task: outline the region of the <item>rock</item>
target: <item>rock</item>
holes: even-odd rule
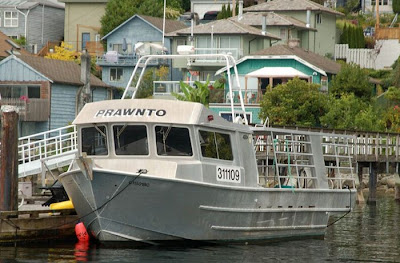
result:
[[[394,188],[396,184],[396,182],[394,178],[388,178],[387,180],[387,184],[388,188]]]

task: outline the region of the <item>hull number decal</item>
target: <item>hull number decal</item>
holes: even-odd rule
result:
[[[241,176],[240,169],[238,168],[233,167],[217,166],[216,169],[216,177],[217,181],[230,182],[237,183],[241,183]]]

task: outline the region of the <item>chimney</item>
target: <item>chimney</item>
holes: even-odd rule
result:
[[[238,16],[238,20],[239,22],[242,18],[243,14],[243,1],[241,0],[239,0],[239,5],[238,7],[239,11],[238,9],[238,14],[237,18]]]
[[[83,85],[79,90],[77,96],[77,112],[78,114],[85,104],[90,102],[91,100],[91,94],[90,81],[91,71],[90,73],[91,65],[91,57],[87,52],[86,50],[83,50],[81,56],[81,75],[80,79],[83,84]]]
[[[266,30],[267,18],[267,14],[263,14],[262,17],[262,35],[266,35]]]
[[[310,27],[311,15],[311,10],[309,7],[306,12],[306,27],[308,28]]]

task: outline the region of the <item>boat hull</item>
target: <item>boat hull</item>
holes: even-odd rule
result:
[[[80,169],[63,174],[60,178],[79,215],[92,236],[101,241],[136,241],[153,244],[166,241],[189,240],[219,242],[247,242],[273,239],[324,236],[330,212],[346,213],[355,203],[355,190],[283,189],[255,187],[239,187],[209,184],[175,179],[159,178],[145,174],[139,175],[98,169],[94,169],[92,180],[83,175]]]

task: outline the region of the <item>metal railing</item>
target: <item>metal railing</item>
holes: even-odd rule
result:
[[[235,59],[235,60],[239,59],[243,56],[243,52],[241,49],[235,48],[195,48],[195,54],[227,54],[232,55]],[[216,58],[204,58],[200,59],[196,59],[196,61],[206,61],[210,62],[211,61],[219,62],[224,62],[224,60],[219,58],[215,59]]]
[[[180,81],[154,81],[153,84],[153,95],[171,95],[171,93],[182,93],[180,85]],[[182,82],[188,84],[193,87],[194,85],[194,81],[184,81]],[[210,81],[209,84],[211,85],[216,81]],[[205,81],[200,81],[201,83],[205,83]]]
[[[62,156],[68,154],[77,150],[77,133],[75,124],[67,126],[52,130],[19,138],[18,153],[18,159],[20,164],[25,164],[30,163],[34,161],[48,159],[48,158]]]

